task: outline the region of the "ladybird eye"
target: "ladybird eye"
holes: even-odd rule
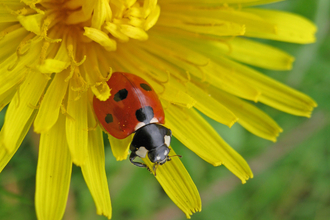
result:
[[[112,114],[107,114],[105,118],[106,123],[110,123],[113,122],[113,118]]]
[[[128,95],[128,91],[126,89],[122,89],[118,91],[114,96],[114,101],[118,102],[123,100],[126,99],[127,95]]]
[[[141,82],[140,87],[146,91],[152,91],[152,88],[148,85],[144,83],[142,83]]]

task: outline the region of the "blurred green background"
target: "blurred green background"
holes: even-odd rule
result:
[[[283,113],[260,104],[257,105],[275,119],[284,130],[276,143],[261,139],[249,133],[237,124],[230,129],[210,120],[210,122],[223,138],[247,160],[253,170],[255,177],[242,186],[239,180],[224,167],[214,167],[203,161],[174,138],[172,145],[178,154],[183,155],[182,161],[191,175],[201,194],[203,207],[201,213],[193,214],[192,219],[268,219],[316,219],[321,220],[330,218],[330,125],[330,31],[330,0],[289,0],[262,7],[293,12],[304,16],[315,22],[319,29],[317,36],[317,43],[309,45],[299,45],[279,42],[265,41],[270,44],[283,49],[296,57],[293,70],[282,72],[261,70],[262,72],[311,96],[317,101],[318,105],[310,119],[297,117]],[[105,137],[106,151],[106,167],[113,210],[113,219],[185,219],[184,215],[165,194],[154,177],[144,169],[135,168],[127,161],[117,162],[112,155],[107,139]],[[34,204],[35,178],[37,162],[37,156],[38,136],[31,131],[20,148],[0,176],[0,220],[15,219],[36,219]],[[72,182],[66,211],[64,219],[72,220],[107,219],[102,216],[97,216],[94,203],[78,167],[73,166]],[[4,110],[0,114],[0,126],[4,119]]]

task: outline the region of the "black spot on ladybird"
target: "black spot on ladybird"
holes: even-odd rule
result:
[[[135,114],[138,121],[146,123],[146,124],[149,123],[154,116],[154,113],[152,107],[148,106],[145,106],[145,107],[138,109]]]
[[[140,87],[146,91],[152,91],[152,88],[148,85],[144,83],[142,83],[141,82]]]
[[[114,96],[114,101],[118,102],[123,100],[126,99],[127,95],[128,95],[128,91],[126,89],[122,89],[118,91]]]
[[[108,124],[112,122],[113,122],[113,118],[112,114],[107,114],[105,118],[106,123],[108,123]]]

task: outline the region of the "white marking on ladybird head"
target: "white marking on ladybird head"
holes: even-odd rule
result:
[[[167,156],[169,152],[167,151],[169,150],[165,150],[164,152],[164,156]]]
[[[165,135],[164,138],[164,142],[167,147],[169,147],[171,139],[171,136]]]
[[[154,117],[154,119],[153,117],[150,121],[150,123],[159,123],[158,119]]]
[[[156,161],[160,161],[161,159],[162,158],[158,155],[156,158]]]
[[[139,128],[140,128],[146,125],[145,124],[144,122],[141,122],[137,123],[137,124],[134,129],[135,129],[136,132]]]
[[[145,158],[147,153],[148,153],[148,150],[143,146],[142,146],[135,152],[136,154],[137,155],[141,158]]]

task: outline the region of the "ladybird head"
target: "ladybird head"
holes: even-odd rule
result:
[[[171,160],[170,159],[168,155],[170,151],[170,148],[165,144],[161,146],[156,148],[151,149],[148,153],[148,157],[151,162],[153,163],[162,165],[163,164],[167,161]]]
[[[163,165],[167,161],[171,160],[169,154],[170,150],[169,145],[170,147],[171,135],[172,135],[171,130],[159,124],[147,124],[137,130],[132,141],[130,148],[131,151],[130,160],[134,165],[141,167],[146,167],[146,165],[142,163],[133,161],[137,157],[144,158],[148,155],[149,160],[154,164],[154,171],[158,165]]]

